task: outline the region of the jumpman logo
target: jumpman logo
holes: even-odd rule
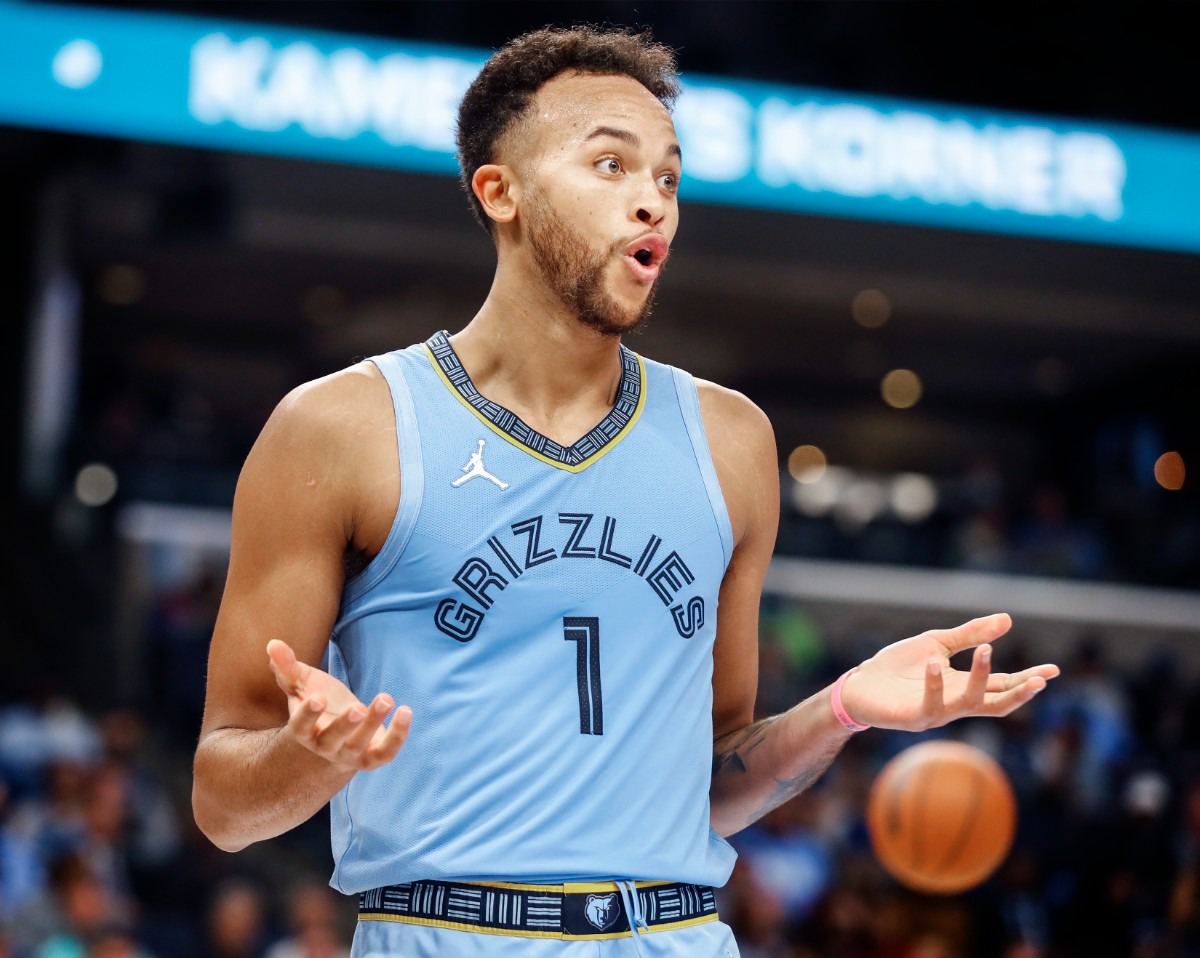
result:
[[[485,444],[485,440],[481,438],[478,442],[478,450],[471,455],[466,465],[460,470],[465,474],[452,481],[451,485],[458,488],[472,478],[481,477],[490,481],[503,490],[507,489],[509,483],[503,481],[488,472],[483,465],[482,454]]]

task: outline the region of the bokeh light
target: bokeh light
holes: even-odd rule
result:
[[[798,511],[811,518],[817,518],[827,515],[841,499],[843,492],[853,480],[853,475],[846,469],[834,466],[828,466],[816,481],[807,483],[798,482],[792,486],[792,501]]]
[[[77,38],[65,44],[55,55],[51,64],[51,70],[55,80],[63,86],[72,89],[82,89],[91,85],[99,78],[103,68],[103,56],[98,46],[90,40],[83,38]]]
[[[141,300],[145,295],[147,283],[145,273],[139,268],[126,264],[114,264],[105,269],[99,279],[97,291],[100,298],[111,305],[131,305]]]
[[[1186,473],[1185,464],[1181,455],[1176,451],[1168,451],[1160,456],[1154,464],[1154,478],[1162,488],[1173,491],[1181,489],[1184,484]]]
[[[893,369],[885,375],[881,383],[881,394],[884,400],[889,406],[899,409],[906,409],[915,405],[921,398],[923,391],[923,385],[916,373],[908,369]]]
[[[938,493],[934,482],[926,475],[915,473],[904,473],[894,478],[890,484],[889,501],[893,512],[904,522],[914,524],[922,521],[929,517],[938,505]]]
[[[877,289],[864,289],[855,295],[851,303],[851,312],[853,317],[858,324],[867,328],[878,328],[884,325],[891,316],[892,308],[890,301],[886,295]]]
[[[859,476],[852,481],[839,498],[834,507],[834,516],[839,525],[847,531],[857,531],[882,515],[887,507],[888,501],[883,483],[874,478]]]
[[[787,464],[789,473],[797,482],[806,483],[813,483],[818,481],[825,473],[827,465],[827,457],[821,449],[813,445],[802,445],[797,447],[790,453]]]
[[[74,488],[77,499],[86,506],[93,507],[103,506],[113,499],[118,489],[118,482],[116,474],[111,467],[97,462],[83,466],[76,476]]]

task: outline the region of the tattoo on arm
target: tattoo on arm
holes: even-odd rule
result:
[[[773,716],[720,737],[714,741],[713,768],[714,785],[719,775],[725,778],[725,788],[732,784],[727,777],[731,773],[746,774],[749,770],[747,765],[750,755],[767,739],[770,728],[780,716]],[[772,787],[754,808],[747,808],[742,827],[753,823],[772,810],[811,787],[825,772],[840,749],[840,746],[815,751],[809,757],[812,763],[794,778],[774,778]]]
[[[754,820],[805,791],[823,775],[828,766],[829,762],[825,762],[817,766],[808,769],[799,776],[791,779],[775,779],[775,787],[772,793],[765,801],[755,816]]]
[[[714,742],[712,774],[714,778],[728,767],[733,771],[743,773],[747,771],[745,759],[765,740],[767,729],[780,717],[776,715],[763,719],[744,728],[719,737]]]

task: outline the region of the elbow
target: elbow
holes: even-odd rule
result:
[[[215,846],[223,851],[232,853],[242,850],[251,843],[237,833],[238,820],[218,797],[211,794],[205,786],[205,777],[198,766],[194,771],[192,793],[192,809],[194,821],[202,834]]]
[[[199,785],[193,787],[192,806],[194,820],[201,833],[218,849],[230,853],[240,851],[250,843],[238,838],[233,832],[229,816],[214,812],[211,805],[199,793]]]

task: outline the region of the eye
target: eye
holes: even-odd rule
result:
[[[661,189],[673,193],[677,191],[678,187],[678,176],[673,173],[667,173],[660,176],[657,181]]]
[[[595,168],[600,171],[612,175],[620,174],[623,170],[620,161],[614,157],[605,157],[594,164]]]

